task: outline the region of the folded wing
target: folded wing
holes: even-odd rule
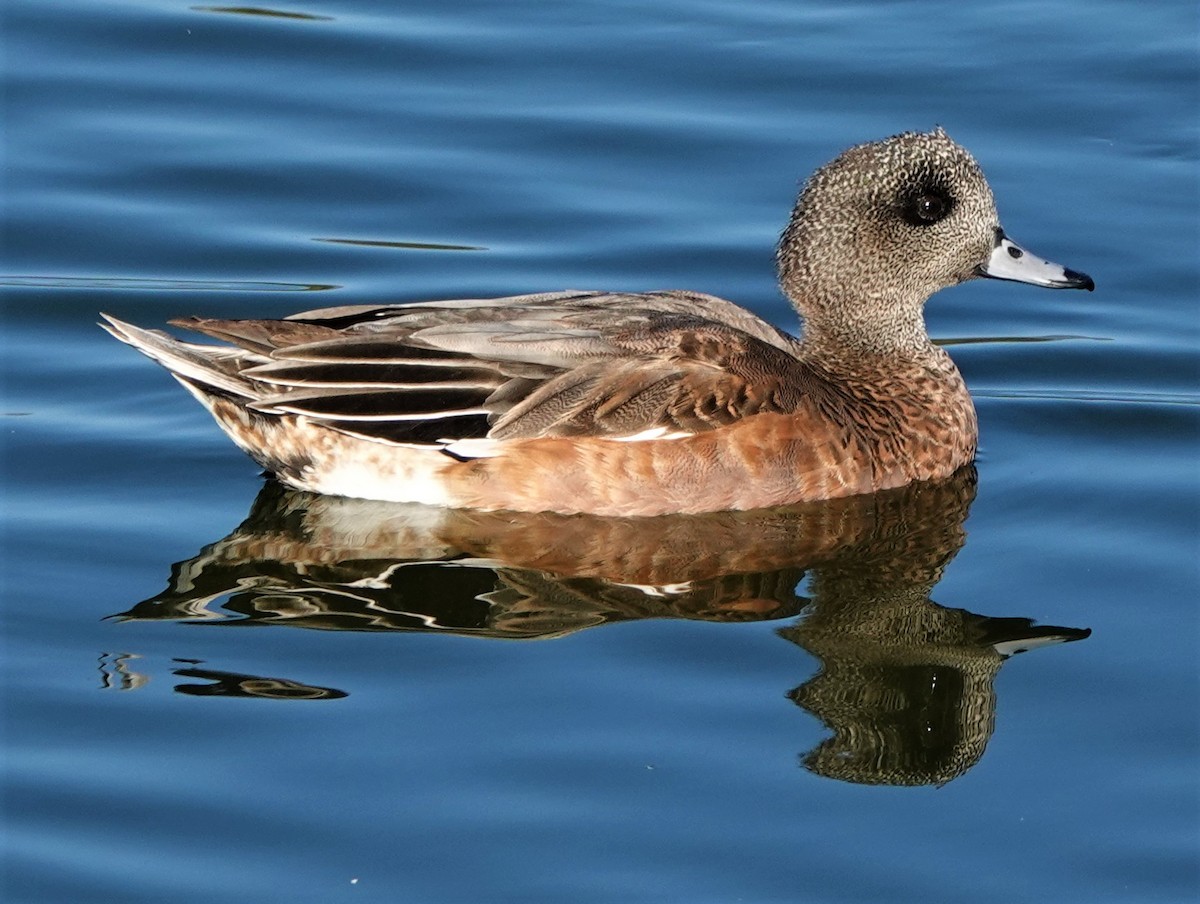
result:
[[[591,435],[617,439],[680,437],[720,427],[759,412],[794,412],[813,378],[795,354],[795,340],[741,308],[715,297],[677,291],[629,295],[570,292],[483,300],[459,300],[397,306],[352,306],[309,311],[281,320],[222,320],[187,318],[172,323],[231,343],[235,348],[184,343],[187,373],[179,373],[160,351],[154,356],[188,382],[205,384],[197,362],[209,353],[216,375],[208,386],[221,392],[235,391],[250,409],[265,413],[305,415],[337,430],[385,442],[447,445],[454,454],[488,454],[467,441]],[[172,342],[161,334],[143,332],[157,343]]]

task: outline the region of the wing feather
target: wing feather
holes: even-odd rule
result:
[[[492,368],[469,366],[460,360],[432,365],[425,363],[393,363],[381,364],[338,361],[333,363],[282,361],[246,369],[241,375],[275,387],[363,389],[367,390],[414,390],[429,386],[448,388],[473,388],[492,391],[504,384],[506,379]]]
[[[400,392],[388,390],[346,390],[332,389],[291,392],[260,398],[247,406],[254,410],[266,412],[283,412],[327,420],[360,422],[418,420],[448,418],[489,413],[482,405],[483,398],[478,391],[453,389],[429,388]]]
[[[219,359],[220,388],[237,387],[254,410],[302,415],[328,423],[334,429],[388,442],[425,444],[446,441],[588,435],[616,439],[678,437],[714,429],[760,412],[796,410],[814,384],[813,375],[797,355],[798,341],[729,301],[686,291],[630,294],[565,292],[492,299],[465,299],[401,305],[355,305],[305,311],[283,320],[228,320],[188,318],[171,322],[234,344],[243,358],[231,357],[227,347],[187,345],[187,355]]]

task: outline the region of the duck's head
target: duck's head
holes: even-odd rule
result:
[[[990,187],[975,159],[940,128],[928,133],[906,133],[851,148],[815,172],[803,188],[777,249],[781,287],[806,319],[808,333],[881,350],[926,341],[922,310],[927,297],[940,289],[980,276],[1019,281],[1054,288],[1095,288],[1091,277],[1036,257],[1009,240],[1002,229]]]

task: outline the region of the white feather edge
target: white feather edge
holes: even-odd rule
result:
[[[495,457],[503,453],[505,444],[513,441],[488,438],[472,438],[456,440],[444,440],[440,450],[460,458],[484,458]],[[620,442],[670,441],[687,438],[695,434],[684,431],[673,431],[666,427],[659,426],[626,436],[604,437],[594,437],[609,441]]]

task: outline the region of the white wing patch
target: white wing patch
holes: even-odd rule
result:
[[[496,457],[504,453],[506,445],[512,444],[514,440],[501,440],[489,438],[470,438],[455,440],[443,439],[440,450],[461,459],[471,459]],[[615,442],[670,441],[690,437],[696,434],[685,431],[673,431],[666,427],[659,426],[626,436],[604,437],[588,437],[592,439],[602,439]]]
[[[503,452],[504,441],[485,438],[468,438],[453,441],[441,440],[444,444],[439,451],[445,452],[458,458],[468,459],[496,457]]]
[[[659,440],[674,440],[686,438],[695,435],[690,432],[677,430],[673,431],[664,426],[658,426],[628,436],[612,437],[611,440],[622,442],[635,442]]]
[[[646,585],[621,583],[617,585],[637,590],[647,597],[664,598],[681,595],[691,592],[693,585],[692,581],[660,585]]]

